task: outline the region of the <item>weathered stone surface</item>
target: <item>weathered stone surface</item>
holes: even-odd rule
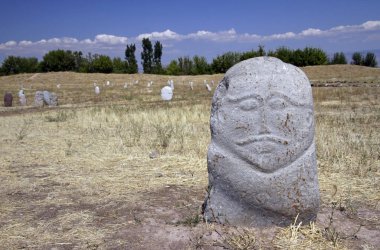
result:
[[[52,92],[50,94],[50,102],[49,106],[58,106],[58,95],[57,97],[56,93]]]
[[[39,107],[43,107],[44,103],[44,95],[42,91],[36,91],[34,101],[34,106]]]
[[[161,96],[162,100],[169,101],[172,99],[173,95],[173,88],[169,86],[166,86],[161,89]]]
[[[25,94],[21,93],[19,95],[19,101],[21,106],[26,106],[27,103]]]
[[[9,92],[7,92],[4,96],[4,106],[7,107],[12,107],[13,97],[13,95]]]
[[[45,106],[43,105],[53,106],[57,106],[58,104],[58,99],[57,95],[53,92],[45,91],[36,91],[34,103],[34,106],[41,107]]]
[[[208,154],[209,191],[203,206],[205,220],[236,225],[253,226],[288,225],[299,213],[299,219],[305,222],[315,219],[319,204],[319,193],[314,136],[314,123],[312,94],[309,81],[304,73],[298,68],[271,57],[259,57],[241,62],[229,69],[215,91],[212,104],[211,117],[211,141]]]
[[[54,92],[44,91],[43,90],[43,95],[44,103],[49,106],[57,106],[58,104],[58,100],[57,96]]]

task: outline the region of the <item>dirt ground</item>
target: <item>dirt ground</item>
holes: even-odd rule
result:
[[[380,136],[380,88],[374,83],[366,87],[333,87],[313,88],[315,107],[318,164],[321,198],[321,205],[316,222],[309,225],[301,225],[296,221],[287,227],[247,228],[204,223],[201,210],[207,187],[207,169],[206,156],[209,139],[209,116],[211,93],[205,92],[203,84],[203,76],[198,76],[195,92],[189,93],[187,83],[191,79],[183,78],[181,84],[176,85],[175,99],[169,105],[159,100],[159,89],[166,84],[167,79],[154,79],[156,83],[152,92],[147,93],[145,85],[133,86],[121,93],[122,76],[117,75],[119,85],[105,90],[99,100],[94,98],[92,92],[85,95],[85,89],[92,89],[92,78],[78,90],[63,81],[68,75],[70,81],[80,83],[85,76],[78,78],[72,73],[49,73],[34,76],[33,90],[46,79],[53,89],[57,80],[62,83],[63,104],[56,108],[13,107],[9,109],[0,106],[0,249],[282,249],[380,249]],[[98,83],[106,79],[105,75],[93,75],[99,78]],[[208,81],[217,80],[221,76],[209,76]],[[0,86],[2,82],[8,81],[12,77],[1,77]],[[135,96],[133,100],[127,92],[132,90]],[[173,135],[168,137],[166,127]],[[13,76],[22,80],[26,76]],[[75,99],[75,106],[69,103]],[[28,97],[34,96],[31,90]]]
[[[47,199],[51,193],[58,192],[71,184],[56,183],[51,181],[46,181],[33,192],[25,192],[21,189],[1,194],[0,198],[2,202],[17,203],[17,208],[11,214],[0,216],[0,229],[11,225],[18,221],[24,221],[33,229],[43,232],[47,231],[54,236],[53,240],[42,243],[23,235],[7,235],[10,245],[2,238],[4,249],[163,249],[235,249],[236,245],[230,242],[234,237],[246,243],[250,249],[272,249],[276,247],[277,237],[284,228],[256,228],[250,229],[249,237],[254,236],[254,243],[244,239],[245,229],[213,224],[207,224],[202,221],[201,208],[205,194],[205,190],[177,185],[167,185],[159,189],[135,194],[125,200],[105,200],[101,202],[83,202],[80,193],[70,192],[67,198],[70,202],[64,205],[46,204],[40,202]],[[339,235],[340,247],[346,247],[350,249],[376,249],[380,244],[380,211],[363,205],[355,208],[355,213],[337,203],[336,207],[322,206],[317,218],[316,226],[325,231],[321,232],[332,239]],[[25,179],[32,183],[37,179],[42,180],[49,177],[49,172],[45,172],[46,165],[34,165],[28,166],[10,165],[8,170],[20,178]],[[102,236],[94,241],[85,242],[80,238],[70,237],[70,240],[64,240],[71,231],[75,236],[75,227],[84,225],[92,230],[91,234],[96,235],[101,232]],[[58,219],[66,216],[73,217],[70,223],[60,224]],[[319,247],[314,244],[314,249],[327,249],[334,246],[326,244]],[[82,218],[90,218],[84,222]],[[81,217],[75,217],[80,212]],[[82,215],[92,214],[88,217]],[[43,230],[39,228],[43,224]]]

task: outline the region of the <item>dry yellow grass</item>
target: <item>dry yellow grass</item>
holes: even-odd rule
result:
[[[327,82],[332,83],[336,82],[351,83],[380,83],[380,68],[374,68],[362,66],[354,65],[322,65],[320,66],[311,66],[303,67],[302,69],[306,74],[311,81],[317,83],[323,83]]]
[[[201,223],[193,228],[189,226],[196,224],[207,184],[207,170],[206,155],[210,136],[209,127],[210,95],[203,86],[203,79],[216,81],[222,76],[173,77],[176,85],[174,102],[166,103],[159,99],[159,90],[170,77],[146,75],[86,75],[71,73],[36,74],[30,81],[33,90],[43,88],[42,83],[55,89],[56,82],[61,81],[61,88],[57,92],[63,105],[53,109],[45,108],[39,109],[15,107],[8,109],[1,107],[0,140],[2,144],[0,148],[0,244],[3,249],[25,248],[48,249],[89,249],[126,248],[133,249],[214,247],[222,246],[239,249],[277,248],[282,249],[319,249],[370,248],[376,246],[366,241],[363,232],[379,233],[380,189],[380,87],[314,88],[318,165],[322,205],[321,216],[332,217],[333,223],[325,223],[320,218],[316,224],[298,226],[297,222],[287,228],[276,228],[265,236],[260,230],[226,227]],[[94,99],[92,82],[105,83],[106,79],[118,84],[105,89],[99,99]],[[34,75],[22,75],[0,78],[0,89],[10,88],[5,82],[22,82]],[[357,230],[348,227],[356,220],[363,224],[363,230],[358,233],[358,240],[352,241],[348,236]],[[141,82],[126,90],[122,88],[124,81],[132,81],[137,77]],[[153,91],[148,93],[145,83],[154,80]],[[195,91],[189,91],[188,83],[192,79],[196,85]],[[181,238],[183,245],[169,245],[174,242]],[[360,211],[370,211],[365,219]]]
[[[90,74],[67,72],[59,72],[55,73],[22,74],[18,75],[0,77],[0,90],[2,94],[9,90],[14,95],[14,106],[19,106],[17,95],[20,88],[24,88],[28,104],[33,105],[35,91],[42,90],[46,90],[57,93],[60,107],[70,107],[74,105],[79,106],[87,106],[111,104],[136,104],[140,106],[142,102],[156,102],[161,100],[160,95],[161,88],[166,85],[169,79],[173,79],[178,90],[174,97],[174,101],[180,102],[194,97],[202,99],[206,96],[210,96],[205,89],[204,80],[207,79],[209,83],[213,80],[216,85],[222,77],[222,75],[182,76],[169,76],[157,75],[135,74]],[[190,95],[189,90],[189,81],[193,82],[195,95]],[[96,96],[94,92],[94,82],[100,87],[100,95]],[[153,80],[153,85],[148,88],[148,83]],[[128,83],[128,89],[124,88],[125,83]],[[107,81],[111,82],[109,86],[105,85]],[[57,84],[61,84],[58,89]]]

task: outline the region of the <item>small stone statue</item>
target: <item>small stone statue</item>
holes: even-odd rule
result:
[[[13,95],[9,92],[7,92],[4,96],[4,106],[7,107],[12,107],[13,97]]]

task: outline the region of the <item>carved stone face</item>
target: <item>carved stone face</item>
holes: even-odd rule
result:
[[[229,70],[216,91],[213,101],[213,108],[211,118],[212,137],[215,142],[251,165],[253,169],[263,172],[270,173],[287,166],[303,154],[313,141],[314,135],[314,123],[312,97],[310,84],[304,73],[297,68],[274,58],[264,57],[253,62],[243,62]]]

